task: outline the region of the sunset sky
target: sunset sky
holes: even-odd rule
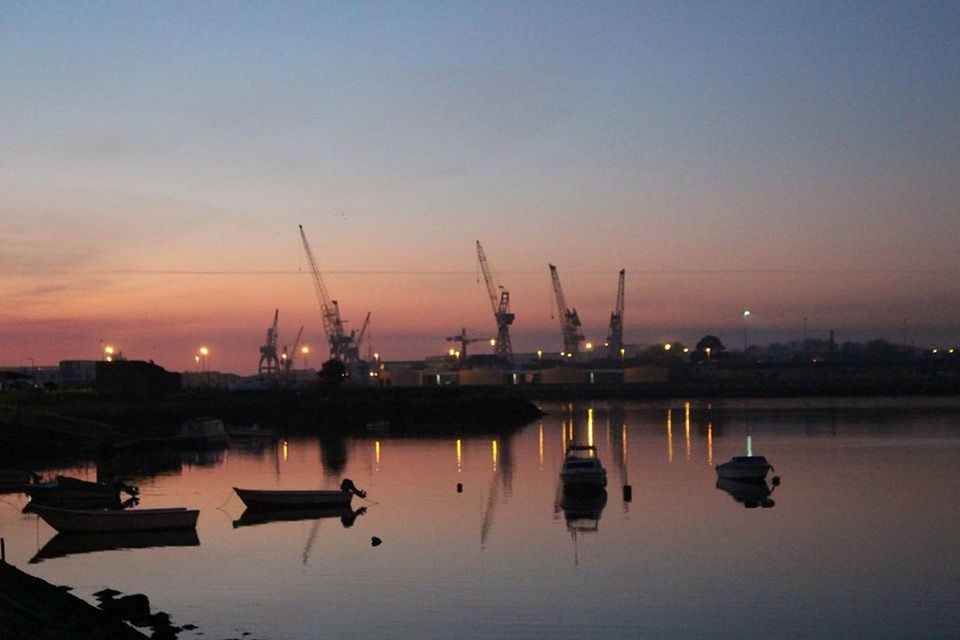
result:
[[[191,369],[198,344],[210,345],[211,368],[251,373],[275,307],[280,309],[281,343],[290,342],[301,324],[307,343],[322,351],[322,324],[296,225],[303,224],[329,289],[353,329],[371,312],[370,344],[388,360],[439,354],[462,326],[479,335],[496,334],[489,299],[477,276],[476,239],[481,241],[499,282],[512,293],[515,351],[562,348],[547,264],[557,264],[568,303],[577,308],[589,339],[603,340],[616,293],[618,269],[627,269],[625,336],[630,343],[693,342],[709,331],[735,348],[742,343],[742,309],[751,309],[750,342],[799,339],[807,317],[810,337],[907,339],[918,346],[960,343],[960,9],[956,2],[717,2],[308,2],[0,2],[0,365],[53,364],[62,359],[97,358],[103,342],[173,370]]]

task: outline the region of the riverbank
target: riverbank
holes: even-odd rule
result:
[[[250,392],[196,391],[145,398],[105,396],[90,392],[13,392],[0,395],[0,442],[4,442],[4,459],[14,459],[19,455],[34,455],[39,451],[93,452],[104,448],[135,447],[142,441],[156,442],[174,436],[183,421],[200,416],[214,416],[233,426],[258,424],[282,435],[312,434],[334,437],[366,433],[370,424],[398,435],[449,433],[476,434],[506,432],[526,424],[542,414],[533,403],[508,390],[457,388],[343,388],[308,391],[279,390]]]
[[[0,637],[4,640],[90,640],[94,639],[129,640],[144,640],[149,637],[137,631],[118,618],[99,609],[70,594],[67,590],[30,575],[5,562],[0,561]]]

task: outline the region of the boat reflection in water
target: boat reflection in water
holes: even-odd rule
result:
[[[573,532],[594,532],[598,530],[600,518],[607,501],[607,492],[603,489],[586,492],[582,491],[573,492],[564,490],[560,503],[568,531]]]
[[[725,478],[718,478],[716,488],[729,494],[736,502],[741,503],[746,509],[760,508],[771,508],[776,504],[770,497],[774,489],[764,480],[741,480]]]
[[[340,518],[341,523],[344,528],[352,527],[356,518],[366,513],[366,507],[361,507],[355,510],[347,504],[305,508],[273,509],[268,510],[247,508],[238,520],[233,521],[233,528],[266,524],[273,522],[287,522],[309,520],[317,520],[327,518]]]
[[[199,546],[200,542],[195,529],[181,529],[179,530],[111,532],[74,532],[58,533],[45,544],[29,562],[35,564],[45,560],[79,554],[130,549],[141,549],[161,547],[178,547]]]

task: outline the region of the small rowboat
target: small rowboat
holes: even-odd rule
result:
[[[353,495],[357,495],[362,498],[366,497],[366,493],[358,489],[350,479],[344,479],[339,490],[262,490],[234,488],[235,492],[249,509],[303,509],[317,507],[349,506]]]
[[[37,505],[31,509],[59,532],[110,532],[133,531],[153,531],[179,529],[195,529],[199,511],[183,508],[111,510],[66,509]]]
[[[264,490],[244,489],[233,487],[236,493],[249,509],[278,509],[349,506],[353,493],[348,491],[332,490]]]

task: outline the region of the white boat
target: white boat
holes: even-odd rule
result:
[[[341,488],[337,490],[265,490],[233,488],[236,493],[249,509],[281,509],[340,506],[348,506],[355,494],[361,497],[365,497],[366,493],[357,489],[350,479],[345,479],[341,484]]]
[[[195,529],[199,511],[182,508],[110,510],[66,509],[38,505],[31,509],[56,530],[62,532],[104,532],[149,531],[180,529]]]
[[[226,447],[228,439],[222,419],[210,417],[199,417],[183,422],[178,434],[174,439],[175,443],[184,447],[205,448],[221,448]]]
[[[607,483],[606,472],[597,455],[596,447],[589,445],[571,445],[568,449],[560,473],[560,477],[564,490],[600,490],[605,488]]]
[[[714,466],[719,478],[735,480],[753,480],[755,481],[764,480],[768,472],[773,469],[764,456],[734,456],[729,462]]]

